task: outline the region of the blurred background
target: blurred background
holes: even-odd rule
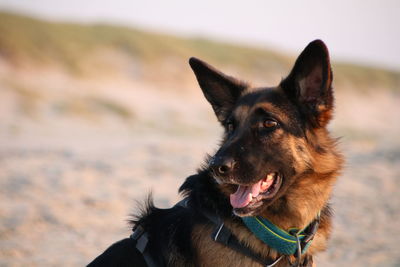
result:
[[[317,256],[317,266],[400,266],[400,199],[399,195],[400,171],[400,1],[288,1],[216,1],[208,0],[193,2],[180,0],[160,1],[106,1],[0,0],[0,266],[82,266],[90,261],[112,243],[129,235],[128,215],[135,212],[135,200],[141,201],[151,189],[154,193],[156,205],[167,208],[180,199],[176,189],[202,162],[206,153],[213,153],[218,143],[221,131],[210,107],[204,98],[187,63],[189,56],[199,57],[229,74],[252,82],[256,85],[276,85],[289,72],[296,57],[309,42],[317,38],[324,40],[330,49],[333,66],[336,107],[335,119],[330,126],[333,134],[341,139],[341,148],[347,159],[346,167],[337,184],[331,201],[335,209],[334,230],[328,251]]]

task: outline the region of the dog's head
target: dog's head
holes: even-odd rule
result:
[[[200,86],[206,98],[210,103],[219,121],[225,129],[222,145],[209,162],[209,168],[212,174],[223,190],[228,195],[235,214],[242,216],[256,215],[260,213],[278,199],[283,197],[289,190],[295,190],[296,180],[303,179],[308,174],[315,172],[330,172],[329,167],[321,167],[325,170],[317,170],[318,155],[328,153],[329,147],[333,145],[325,127],[331,118],[333,108],[332,75],[328,51],[324,43],[320,39],[310,43],[299,56],[290,74],[276,87],[253,88],[247,84],[224,74],[199,59],[191,58],[189,62],[196,76]]]

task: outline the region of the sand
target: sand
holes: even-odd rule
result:
[[[112,243],[129,235],[128,216],[137,211],[136,201],[142,201],[151,190],[159,207],[169,207],[181,198],[176,192],[181,183],[199,167],[207,153],[213,153],[219,141],[220,129],[211,109],[203,98],[195,82],[186,87],[170,84],[164,88],[129,80],[83,80],[55,72],[38,73],[31,70],[22,73],[0,68],[0,266],[82,266],[90,261]],[[335,188],[332,203],[335,210],[334,229],[328,251],[317,256],[317,266],[400,266],[400,193],[400,96],[378,88],[370,94],[356,93],[352,87],[338,91],[336,116],[331,128],[335,136],[342,136],[340,146],[347,159],[347,165]]]

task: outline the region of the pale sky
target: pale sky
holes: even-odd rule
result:
[[[144,1],[124,0],[0,0],[0,9],[19,11],[30,14],[34,14],[48,19],[84,22],[105,22],[130,25],[142,28],[185,36],[208,37],[221,40],[227,40],[284,50],[296,55],[309,42],[314,39],[319,38],[325,41],[330,49],[333,60],[358,62],[400,70],[400,0],[339,0],[333,1],[311,0],[298,1],[284,0],[277,1],[259,0],[238,1],[232,0],[203,0],[199,1],[181,0],[148,0]]]

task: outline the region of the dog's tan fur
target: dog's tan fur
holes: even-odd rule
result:
[[[299,56],[290,74],[276,87],[255,88],[221,72],[206,63],[193,57],[189,61],[206,99],[210,102],[218,120],[225,130],[220,148],[198,173],[187,178],[180,189],[189,204],[185,208],[178,204],[170,209],[158,209],[150,202],[133,223],[142,227],[149,236],[148,253],[162,266],[262,266],[257,261],[273,261],[281,258],[276,267],[293,266],[309,267],[314,266],[313,255],[326,249],[331,230],[331,214],[329,201],[334,185],[343,165],[343,158],[337,147],[337,140],[331,137],[326,127],[333,115],[334,99],[328,50],[322,41],[316,40],[309,44]],[[315,227],[313,231],[305,231],[306,237],[314,238],[311,245],[299,259],[275,250],[275,244],[263,241],[250,231],[240,217],[260,216],[286,231],[292,228],[303,229],[310,225]],[[138,250],[131,251],[135,241],[126,239],[113,245],[95,260],[93,266],[110,266],[111,261],[114,265],[129,266],[133,262],[138,266],[146,266]],[[246,246],[247,253],[241,253],[210,238],[216,227],[210,215],[220,218],[239,242],[236,246]],[[297,253],[303,253],[306,243],[303,239],[298,245],[303,247]]]
[[[303,138],[299,138],[289,135],[282,135],[280,141],[286,145],[286,149],[296,158],[294,166],[298,173],[303,173],[310,167],[315,171],[297,178],[286,194],[286,200],[289,204],[284,212],[276,213],[273,208],[279,209],[280,205],[279,200],[275,203],[261,215],[282,229],[298,228],[302,229],[312,222],[329,200],[332,190],[343,164],[343,158],[337,148],[337,141],[329,136],[328,131],[324,128],[319,127],[307,132],[307,143]],[[192,240],[197,252],[197,259],[201,266],[259,266],[261,265],[239,254],[234,251],[215,242],[210,239],[211,233],[214,229],[212,225],[198,225],[193,229]],[[247,245],[254,251],[267,258],[278,259],[278,253],[267,246],[253,235],[249,230],[228,220],[225,224],[243,244]],[[331,230],[330,217],[322,215],[320,226],[311,246],[304,256],[311,255],[326,249]],[[246,127],[245,123],[252,110],[262,107],[272,110],[279,114],[282,121],[289,120],[284,112],[279,112],[279,108],[269,103],[263,103],[260,98],[260,103],[252,107],[242,106],[232,112],[240,119],[239,127]],[[228,185],[221,184],[221,190],[228,195],[232,192]],[[323,113],[322,123],[331,118],[331,111]],[[287,266],[287,261],[282,261],[278,266]],[[294,262],[295,258],[290,255],[290,261]]]

